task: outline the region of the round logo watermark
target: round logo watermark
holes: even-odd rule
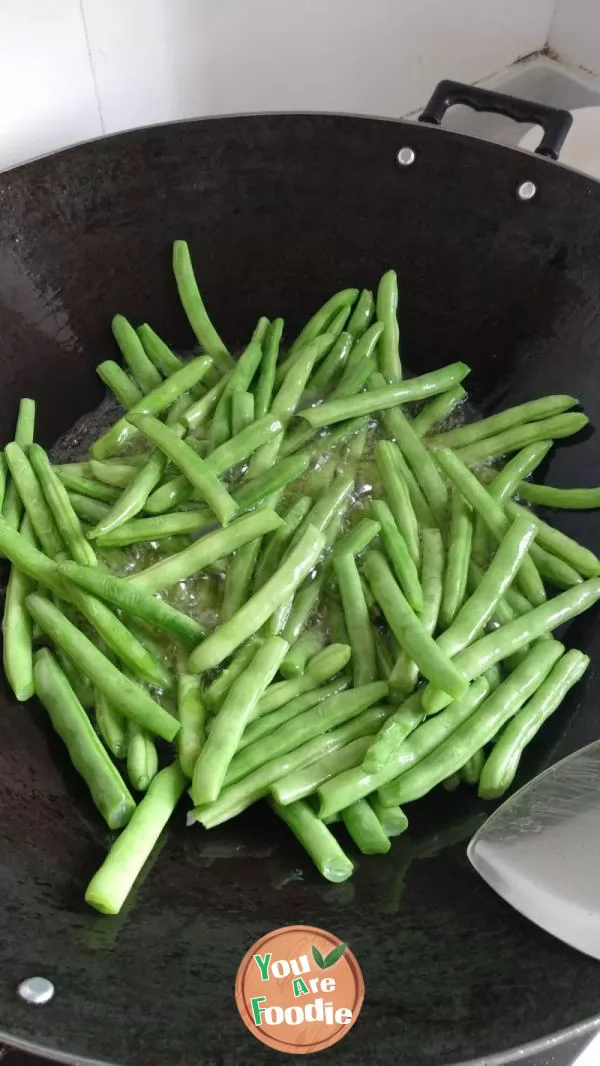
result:
[[[277,929],[258,940],[245,955],[238,970],[235,989],[236,1003],[243,1021],[255,1037],[276,1050],[293,1054],[306,1054],[325,1049],[342,1039],[357,1019],[364,999],[364,982],[358,962],[348,946],[331,933],[314,927],[298,925]]]

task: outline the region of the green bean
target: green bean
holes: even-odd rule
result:
[[[538,544],[532,544],[529,553],[541,576],[548,582],[559,588],[569,588],[583,581],[581,574],[570,565],[552,553],[544,549]]]
[[[191,533],[199,533],[215,525],[214,517],[208,508],[200,510],[188,511],[162,515],[154,517],[131,520],[106,534],[100,535],[97,539],[98,546],[102,548],[117,547],[151,541],[159,541],[170,537],[181,536]]]
[[[215,630],[191,653],[189,665],[191,672],[201,673],[218,665],[260,628],[281,604],[287,602],[303,580],[314,567],[325,545],[325,536],[310,526],[298,545],[289,554],[278,569],[259,591],[254,594],[238,612]],[[273,513],[279,524],[280,519]],[[275,522],[269,528],[275,528]]]
[[[457,488],[482,518],[497,541],[501,540],[509,528],[509,520],[500,504],[496,502],[456,454],[448,450],[440,450],[436,455],[438,463]],[[534,605],[545,601],[545,592],[537,568],[528,554],[522,562],[518,577],[523,593]]]
[[[298,677],[271,685],[261,698],[256,706],[255,717],[261,717],[276,710],[309,691],[318,688],[343,670],[350,660],[351,651],[347,644],[333,643],[321,650],[309,661],[305,673]]]
[[[128,367],[135,382],[144,394],[149,393],[163,381],[162,377],[149,359],[135,330],[123,315],[117,314],[112,321],[112,330],[114,338]]]
[[[594,509],[600,507],[600,487],[567,489],[535,484],[527,481],[520,481],[517,487],[518,494],[522,499],[534,504],[550,508],[561,509]]]
[[[53,516],[47,504],[38,479],[27,457],[19,445],[15,441],[6,445],[5,456],[14,482],[36,537],[47,555],[54,557],[64,551],[64,546]]]
[[[308,630],[299,637],[291,646],[283,660],[280,669],[281,675],[287,680],[301,676],[305,671],[308,663],[323,647],[324,639],[323,634],[317,630]]]
[[[271,534],[263,549],[261,557],[255,573],[255,585],[257,589],[261,587],[279,564],[295,533],[311,508],[311,499],[306,496],[301,496],[291,504],[284,516],[283,524]]]
[[[24,397],[19,403],[19,409],[16,423],[14,441],[26,452],[29,446],[33,443],[35,427],[35,401]],[[12,477],[5,491],[2,506],[2,515],[12,528],[18,529],[23,511],[23,503],[16,484]],[[5,454],[3,462],[7,462]]]
[[[179,729],[177,720],[152,699],[138,684],[120,672],[65,615],[47,600],[36,594],[27,596],[26,605],[34,619],[59,647],[123,715],[168,740],[172,740]]]
[[[379,723],[385,714],[379,707],[371,707],[357,717],[326,733],[315,737],[291,751],[265,762],[254,771],[235,783],[225,786],[218,800],[209,806],[196,808],[188,815],[188,825],[198,820],[207,828],[211,828],[235,816],[266,795],[278,779],[295,770],[308,765],[327,754],[343,747],[359,736],[367,735],[373,732],[374,722]]]
[[[238,746],[239,752],[261,738],[269,735],[277,728],[332,696],[344,691],[348,688],[351,679],[346,675],[342,675],[332,682],[321,687],[311,689],[266,715],[254,719],[246,728]]]
[[[95,596],[112,604],[128,614],[137,617],[179,640],[192,645],[202,639],[204,632],[199,623],[148,592],[135,586],[128,580],[98,568],[83,567],[73,563],[68,562],[59,564],[57,571],[71,582]]]
[[[238,611],[248,597],[257,560],[263,538],[257,538],[238,549],[232,557],[227,570],[220,615],[221,622],[226,620]]]
[[[31,698],[35,693],[33,662],[32,631],[31,617],[26,607],[26,597],[33,591],[34,583],[29,575],[13,564],[11,568],[6,593],[2,623],[3,645],[3,659],[5,675],[17,700],[23,702]],[[26,515],[21,524],[20,534],[27,543],[35,547],[34,535],[29,518]]]
[[[350,332],[341,332],[327,356],[323,359],[315,373],[311,376],[310,387],[307,391],[308,397],[318,397],[324,392],[335,376],[343,370],[347,363],[356,338],[352,336]],[[303,431],[309,433],[311,429]]]
[[[403,742],[423,721],[424,716],[420,703],[420,693],[414,693],[395,711],[386,720],[372,742],[363,760],[363,769],[366,773],[373,774],[379,773]]]
[[[337,556],[348,553],[354,556],[360,555],[380,532],[381,527],[379,522],[369,518],[363,518],[355,525],[352,530],[339,539],[336,544],[334,550],[334,556]]]
[[[194,805],[213,803],[220,794],[227,771],[234,757],[246,725],[253,715],[262,695],[277,672],[280,664],[289,647],[287,642],[278,637],[272,637],[259,647],[247,668],[233,684],[213,721],[210,733],[194,768],[192,794]]]
[[[465,399],[467,394],[462,385],[457,385],[427,402],[413,419],[412,426],[415,432],[421,437],[427,436],[438,425],[447,419],[450,415]]]
[[[428,450],[400,408],[387,410],[385,417],[386,429],[394,438],[424,496],[438,526],[443,529],[447,518],[448,506],[448,490]],[[377,375],[375,382],[380,381],[381,375]]]
[[[422,532],[422,552],[421,583],[423,598],[423,607],[418,620],[428,634],[433,635],[437,626],[442,594],[445,559],[442,537],[439,530],[425,528]],[[389,676],[390,685],[395,695],[408,696],[416,686],[420,670],[417,665],[403,649],[399,655]]]
[[[556,415],[551,418],[514,427],[492,437],[486,438],[466,447],[458,449],[457,453],[466,464],[475,465],[520,449],[531,443],[547,439],[553,440],[568,437],[578,432],[588,424],[589,420],[584,414],[572,413]]]
[[[308,426],[301,425],[286,435],[280,453],[285,456],[295,453],[306,457],[310,460],[319,459],[330,451],[338,444],[348,439],[368,426],[368,418],[362,417],[345,422],[334,430],[321,431]]]
[[[450,775],[459,771],[467,760],[495,737],[502,728],[516,713],[530,696],[534,694],[564,651],[564,647],[555,640],[539,642],[501,685],[485,701],[468,721],[462,725],[432,753],[403,775],[394,792],[395,802],[400,803],[413,801],[424,795]]]
[[[360,851],[364,854],[385,854],[391,849],[391,841],[385,832],[375,812],[366,799],[360,799],[341,811],[341,818],[351,838]]]
[[[177,746],[179,761],[183,772],[190,781],[193,777],[194,767],[206,743],[206,721],[207,715],[206,706],[202,693],[200,681],[196,676],[185,673],[179,673],[177,679],[177,704],[180,729],[177,738]]]
[[[85,711],[79,702],[61,668],[49,650],[44,648],[36,653],[34,667],[35,689],[38,697],[48,713],[53,727],[64,742],[73,765],[88,786],[94,803],[111,829],[118,829],[127,824],[135,810],[135,803],[118,771],[105,751]]]
[[[397,276],[395,271],[389,270],[381,277],[376,296],[376,318],[384,324],[384,332],[379,342],[378,349],[378,359],[380,371],[389,382],[402,380],[402,368],[400,354],[400,336],[397,318],[398,298]]]
[[[253,423],[255,419],[255,406],[254,395],[250,392],[234,392],[231,398],[231,416],[232,434],[234,437]]]
[[[156,368],[164,377],[168,377],[182,368],[183,362],[148,324],[144,323],[137,328],[137,335],[147,356]]]
[[[371,323],[375,309],[375,302],[371,291],[366,289],[361,292],[346,326],[346,331],[356,339],[360,338],[365,332]]]
[[[396,464],[397,448],[395,444],[389,441],[379,441],[375,448],[375,458],[387,501],[398,529],[405,541],[407,548],[414,563],[418,564],[420,557],[419,527],[406,485]]]
[[[122,489],[126,488],[135,476],[137,471],[133,465],[123,462],[117,464],[100,461],[92,459],[89,464],[91,474],[97,480],[106,485]]]
[[[467,680],[439,647],[422,625],[399,588],[386,561],[380,553],[368,552],[363,562],[363,568],[372,592],[381,608],[396,639],[400,645],[417,664],[421,673],[430,679],[435,678],[435,683],[451,696],[458,698],[463,694],[467,686]]]
[[[339,312],[331,319],[327,326],[327,332],[337,338],[345,329],[347,323],[351,314],[352,308],[349,304],[349,306],[341,308]]]
[[[88,534],[91,538],[96,538],[109,533],[131,519],[143,509],[150,494],[162,477],[166,463],[166,457],[157,449],[152,452],[145,465],[139,469],[111,510]]]
[[[411,402],[438,394],[459,382],[469,373],[470,368],[462,362],[457,362],[434,372],[419,376],[403,382],[351,397],[346,397],[330,401],[318,406],[303,409],[297,413],[315,427],[324,426],[355,417],[373,414],[404,403]]]
[[[416,613],[421,613],[423,606],[423,594],[420,583],[417,569],[412,558],[405,538],[399,531],[389,506],[383,501],[374,500],[371,504],[371,513],[380,525],[381,529],[381,538],[385,552],[393,568],[396,578],[410,605]]]
[[[477,785],[479,780],[480,776],[485,760],[485,754],[483,749],[479,749],[479,751],[475,752],[465,763],[461,769],[460,774],[461,780],[470,785]]]
[[[94,479],[70,473],[67,469],[59,469],[58,476],[65,487],[70,491],[76,492],[91,499],[111,504],[119,498],[120,494],[117,488],[102,483]]]
[[[518,617],[476,641],[457,655],[454,661],[458,669],[471,681],[495,664],[510,656],[524,645],[544,636],[590,607],[600,598],[600,578],[588,580],[558,595],[551,600]],[[423,706],[427,713],[433,713],[445,705],[447,700],[445,695],[428,685],[423,692]]]
[[[230,406],[233,393],[237,391],[243,392],[248,390],[261,361],[262,355],[262,347],[260,343],[252,341],[243,352],[231,373],[217,403],[212,420],[209,433],[211,449],[215,449],[229,439],[231,432]]]
[[[0,548],[4,556],[19,570],[35,581],[40,583],[57,595],[64,597],[65,593],[58,572],[57,564],[42,552],[36,548],[34,538],[30,534],[31,527],[28,519],[25,529],[25,535],[12,528],[6,520],[0,518]]]
[[[127,773],[132,787],[141,792],[146,792],[151,782],[158,772],[158,756],[156,747],[152,738],[145,730],[136,723],[130,720],[128,726]]]
[[[186,241],[176,240],[173,245],[173,270],[181,303],[193,331],[198,341],[211,356],[220,372],[224,374],[233,366],[233,360],[207,314],[195,277],[188,245]]]
[[[1,514],[7,487],[8,469],[5,457],[3,452],[0,452],[0,512]]]
[[[305,767],[288,774],[276,781],[272,789],[272,794],[276,802],[284,806],[310,795],[322,784],[346,770],[360,765],[363,756],[372,740],[371,736],[361,736],[352,741],[344,747],[328,754]]]
[[[306,346],[321,334],[325,332],[328,325],[337,314],[341,310],[352,306],[358,297],[358,289],[345,289],[332,296],[311,318],[306,324],[292,345],[289,351],[288,359],[298,351]]]
[[[354,486],[354,478],[341,471],[334,479],[331,485],[314,503],[292,541],[292,548],[309,525],[323,532],[328,528],[340,510],[345,510],[349,503],[351,493]]]
[[[85,522],[91,522],[95,524],[101,521],[108,513],[110,509],[109,505],[76,492],[69,491],[69,497],[71,505],[78,517]]]
[[[410,501],[419,525],[423,528],[435,528],[437,524],[420,486],[400,450],[396,447],[393,456],[393,461],[397,474],[402,478],[408,490]],[[383,421],[386,431],[393,437],[394,423],[393,414],[393,410],[383,412]]]
[[[354,344],[345,365],[340,381],[333,391],[332,396],[337,397],[350,396],[358,392],[365,382],[363,371],[365,367],[370,368],[370,374],[375,370],[374,352],[383,332],[383,322],[375,322]]]
[[[569,650],[556,664],[550,673],[524,706],[505,727],[487,759],[479,777],[479,795],[485,799],[492,799],[503,795],[513,782],[523,750],[530,742],[546,720],[562,702],[570,688],[578,682],[585,672],[590,662],[590,658],[577,650]]]
[[[285,426],[294,414],[302,396],[315,362],[329,349],[332,339],[329,334],[324,334],[302,348],[286,375],[271,405],[271,414],[281,420]],[[275,440],[267,444],[254,455],[249,465],[249,477],[255,477],[264,472],[275,462],[284,439],[284,430]]]
[[[333,565],[343,608],[346,629],[349,637],[352,654],[354,685],[358,687],[376,681],[377,673],[375,645],[367,607],[357,566],[354,558],[349,552],[333,556]]]
[[[186,779],[178,764],[174,764],[161,771],[154,777],[146,794],[135,811],[128,825],[113,843],[107,857],[88,885],[85,895],[86,902],[100,912],[108,914],[118,914],[167,822],[179,802],[187,783]]]
[[[263,344],[270,325],[270,321],[266,316],[261,316],[258,321],[252,335],[252,341],[258,341],[261,345]]]
[[[378,797],[387,806],[393,806],[398,802],[394,797],[396,778],[432,752],[465,721],[469,719],[476,709],[487,696],[489,691],[489,682],[482,677],[469,687],[461,700],[455,701],[442,713],[424,722],[396,749],[379,772],[375,774],[366,773],[362,766],[341,774],[318,788],[320,805],[319,814],[322,819],[338,812],[357,800],[380,790]]]
[[[441,625],[446,629],[451,623],[464,602],[467,583],[468,570],[471,553],[473,530],[471,506],[456,488],[452,494],[451,517],[446,566],[440,615]]]
[[[46,452],[37,444],[32,444],[29,450],[29,461],[41,487],[46,503],[55,522],[59,535],[73,559],[86,566],[94,566],[98,563],[94,550],[85,537],[78,517],[73,508],[66,489],[52,468]]]
[[[379,821],[385,833],[390,837],[400,835],[405,832],[408,827],[408,819],[405,813],[400,806],[386,807],[383,806],[377,796],[370,796],[369,802]]]
[[[450,657],[454,657],[480,635],[496,610],[499,602],[505,595],[519,569],[522,559],[531,546],[536,533],[535,524],[524,514],[515,519],[499,545],[495,555],[487,571],[478,578],[478,583],[472,595],[468,598],[454,618],[451,625],[439,636],[437,643]]]
[[[461,448],[493,437],[512,428],[549,419],[577,405],[577,399],[567,395],[550,395],[512,407],[502,412],[456,428],[428,439],[428,445],[432,448]]]
[[[532,473],[543,460],[552,446],[552,441],[541,441],[530,445],[514,455],[496,475],[488,488],[490,496],[503,506],[514,495],[521,479]],[[473,541],[473,554],[476,559],[483,559],[486,554],[488,537],[485,523],[479,517]]]
[[[128,734],[126,722],[123,718],[113,707],[102,693],[96,690],[95,695],[95,717],[96,727],[105,745],[115,758],[122,759],[126,757],[128,745]]]
[[[246,668],[253,657],[257,648],[263,641],[255,635],[241,648],[231,660],[230,664],[218,675],[204,693],[204,698],[212,713],[220,707],[232,684]]]
[[[219,481],[206,462],[191,449],[175,432],[152,416],[146,415],[130,415],[134,425],[173,462],[177,465],[184,475],[191,483],[198,494],[210,506],[222,525],[226,525],[237,512],[238,507],[228,491]]]
[[[186,409],[182,416],[182,420],[191,431],[197,431],[209,420],[215,409],[228,383],[232,371],[221,378],[201,397],[194,403]]]
[[[183,581],[252,540],[280,526],[282,521],[273,509],[264,508],[236,520],[226,529],[211,533],[201,538],[182,551],[176,553],[126,578],[129,583],[148,592],[156,592]]]
[[[361,687],[336,693],[301,714],[296,714],[257,740],[244,746],[237,754],[230,765],[226,780],[227,786],[242,779],[263,763],[287,753],[313,737],[322,734],[325,729],[331,730],[356,717],[375,704],[388,693],[387,683],[378,681]]]
[[[202,356],[184,364],[181,369],[159,384],[139,401],[130,407],[126,415],[115,422],[113,426],[99,437],[89,449],[94,460],[102,460],[119,450],[127,443],[138,437],[138,431],[131,420],[130,416],[145,415],[157,416],[172,405],[178,398],[199,383],[212,365],[210,357]]]
[[[587,577],[597,576],[600,572],[600,559],[591,551],[553,527],[549,525],[536,515],[512,501],[508,501],[505,508],[508,516],[513,518],[524,514],[536,525],[536,544],[554,554],[574,568],[577,572]]]
[[[294,835],[310,857],[323,877],[332,883],[340,883],[352,876],[353,864],[344,852],[333,834],[315,814],[309,804],[302,800],[295,801],[287,806],[281,806],[271,799],[269,803],[272,809],[292,831]]]
[[[114,395],[117,400],[123,407],[128,408],[140,400],[143,394],[131,377],[113,360],[106,360],[96,366],[96,371],[101,380]]]

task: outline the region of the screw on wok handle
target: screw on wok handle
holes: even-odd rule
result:
[[[519,122],[538,125],[544,129],[544,135],[535,153],[556,160],[573,121],[572,114],[568,111],[475,86],[449,80],[443,80],[436,86],[428,103],[419,117],[419,121],[436,125],[440,125],[447,110],[455,104],[461,104],[469,107],[478,112],[493,112],[513,119]]]

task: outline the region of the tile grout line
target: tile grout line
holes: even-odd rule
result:
[[[92,52],[84,6],[84,0],[79,0],[79,7],[83,25],[86,44],[91,70],[95,97],[98,114],[100,121],[102,134],[106,133],[101,104],[98,84]]]

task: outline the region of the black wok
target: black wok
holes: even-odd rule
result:
[[[40,440],[47,445],[103,396],[93,366],[112,352],[108,321],[116,311],[150,322],[176,346],[189,347],[192,339],[176,299],[169,263],[172,238],[189,239],[211,315],[232,346],[244,344],[259,314],[284,314],[290,336],[327,295],[346,284],[372,287],[381,271],[394,265],[400,275],[404,362],[416,373],[462,358],[472,365],[471,390],[484,411],[556,390],[581,396],[594,427],[600,423],[600,185],[548,160],[420,125],[351,117],[278,115],[203,120],[141,130],[82,145],[0,176],[0,423],[4,441],[11,435],[17,400],[24,394],[38,399]],[[595,962],[572,951],[513,913],[468,868],[464,845],[487,808],[462,793],[415,806],[410,834],[386,858],[360,861],[354,881],[336,887],[322,882],[293,841],[262,810],[210,834],[184,828],[183,812],[131,905],[118,919],[102,917],[85,908],[82,891],[105,851],[107,835],[37,706],[16,706],[3,682],[0,698],[0,1042],[37,1046],[50,1056],[86,1058],[133,1066],[220,1065],[272,1062],[274,1054],[250,1037],[235,1011],[233,990],[236,968],[249,946],[269,929],[296,922],[325,927],[349,942],[363,969],[367,998],[358,1023],[342,1043],[323,1053],[318,1061],[438,1066],[483,1056],[545,1037],[600,1014],[600,970]],[[600,734],[596,668],[532,749],[520,780]],[[592,430],[582,442],[558,447],[547,476],[555,485],[598,483],[600,435]],[[39,973],[55,982],[56,997],[44,1007],[26,1006],[14,993],[19,981]],[[600,617],[592,612],[568,637],[600,663]],[[555,521],[596,549],[600,527],[597,515],[578,514]],[[416,153],[412,166],[399,167],[396,153],[406,145]],[[525,180],[537,186],[534,198],[522,201],[516,191]]]

